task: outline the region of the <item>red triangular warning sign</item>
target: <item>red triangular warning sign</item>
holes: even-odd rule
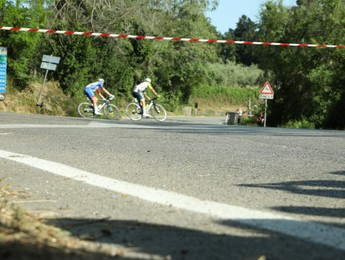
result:
[[[260,92],[260,94],[274,94],[273,90],[268,81],[267,80]]]

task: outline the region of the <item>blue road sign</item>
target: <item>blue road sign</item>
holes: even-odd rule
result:
[[[7,59],[7,49],[4,47],[0,47],[0,100],[4,100],[4,99],[6,95],[6,77]]]

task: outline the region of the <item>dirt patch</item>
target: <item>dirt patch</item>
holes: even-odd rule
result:
[[[56,82],[48,82],[43,86],[39,83],[34,83],[22,91],[13,91],[9,89],[4,100],[0,102],[0,111],[9,112],[21,113],[26,114],[42,114],[64,116],[69,115],[73,115],[73,111],[76,106],[76,102],[63,92],[62,90]],[[41,104],[44,106],[37,106]]]
[[[134,251],[114,245],[104,244],[83,240],[73,236],[68,232],[56,227],[47,224],[37,215],[26,211],[20,208],[15,204],[8,201],[9,198],[17,198],[23,196],[27,196],[27,194],[21,194],[11,191],[10,187],[0,183],[0,259],[5,260],[31,260],[36,259],[55,260],[94,259],[158,259],[147,255],[140,254]]]

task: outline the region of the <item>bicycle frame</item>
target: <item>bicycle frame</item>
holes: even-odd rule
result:
[[[110,103],[111,102],[107,99],[105,100],[103,100],[103,104],[99,105],[98,106],[99,111],[100,110],[104,108],[104,106]]]
[[[154,104],[155,106],[155,101],[157,98],[158,97],[153,97],[155,98],[150,99],[148,105],[146,107],[146,111],[149,111]],[[142,104],[143,103],[139,102],[136,98],[135,100],[139,105],[141,109],[143,109]]]
[[[149,111],[154,104],[154,100],[152,99],[150,99],[150,101],[146,108],[147,111]]]
[[[103,103],[98,105],[97,109],[103,112],[103,116],[104,116],[109,119],[113,119],[118,120],[121,118],[121,114],[119,109],[113,104],[111,104],[109,99],[105,99],[107,100],[103,100],[102,99]],[[79,114],[83,117],[87,118],[94,117],[94,107],[92,101],[89,99],[87,99],[87,102],[83,102],[79,104],[78,109]]]
[[[149,113],[149,117],[153,117],[155,120],[159,121],[163,121],[166,119],[167,113],[164,107],[154,101],[157,99],[156,97],[149,100],[146,107],[146,112]],[[136,121],[141,120],[143,117],[143,111],[141,102],[135,99],[135,102],[131,102],[127,104],[126,109],[126,114],[130,120]]]

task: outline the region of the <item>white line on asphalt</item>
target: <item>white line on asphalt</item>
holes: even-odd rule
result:
[[[132,124],[130,125],[126,124],[124,125],[118,124],[102,123],[92,122],[86,125],[49,125],[29,124],[12,124],[0,125],[0,129],[16,129],[37,128],[89,128],[87,127],[96,128],[115,128],[113,127],[120,128],[149,128],[149,126],[145,126]]]
[[[120,193],[127,194],[150,202],[208,215],[221,219],[234,221],[257,228],[281,233],[287,235],[300,238],[312,242],[325,245],[345,251],[345,229],[303,220],[282,215],[239,207],[211,201],[202,200],[192,197],[172,192],[131,183],[110,178],[91,173],[62,164],[41,159],[25,155],[0,150],[0,158],[11,160],[20,163],[60,176],[70,178],[88,184]]]

